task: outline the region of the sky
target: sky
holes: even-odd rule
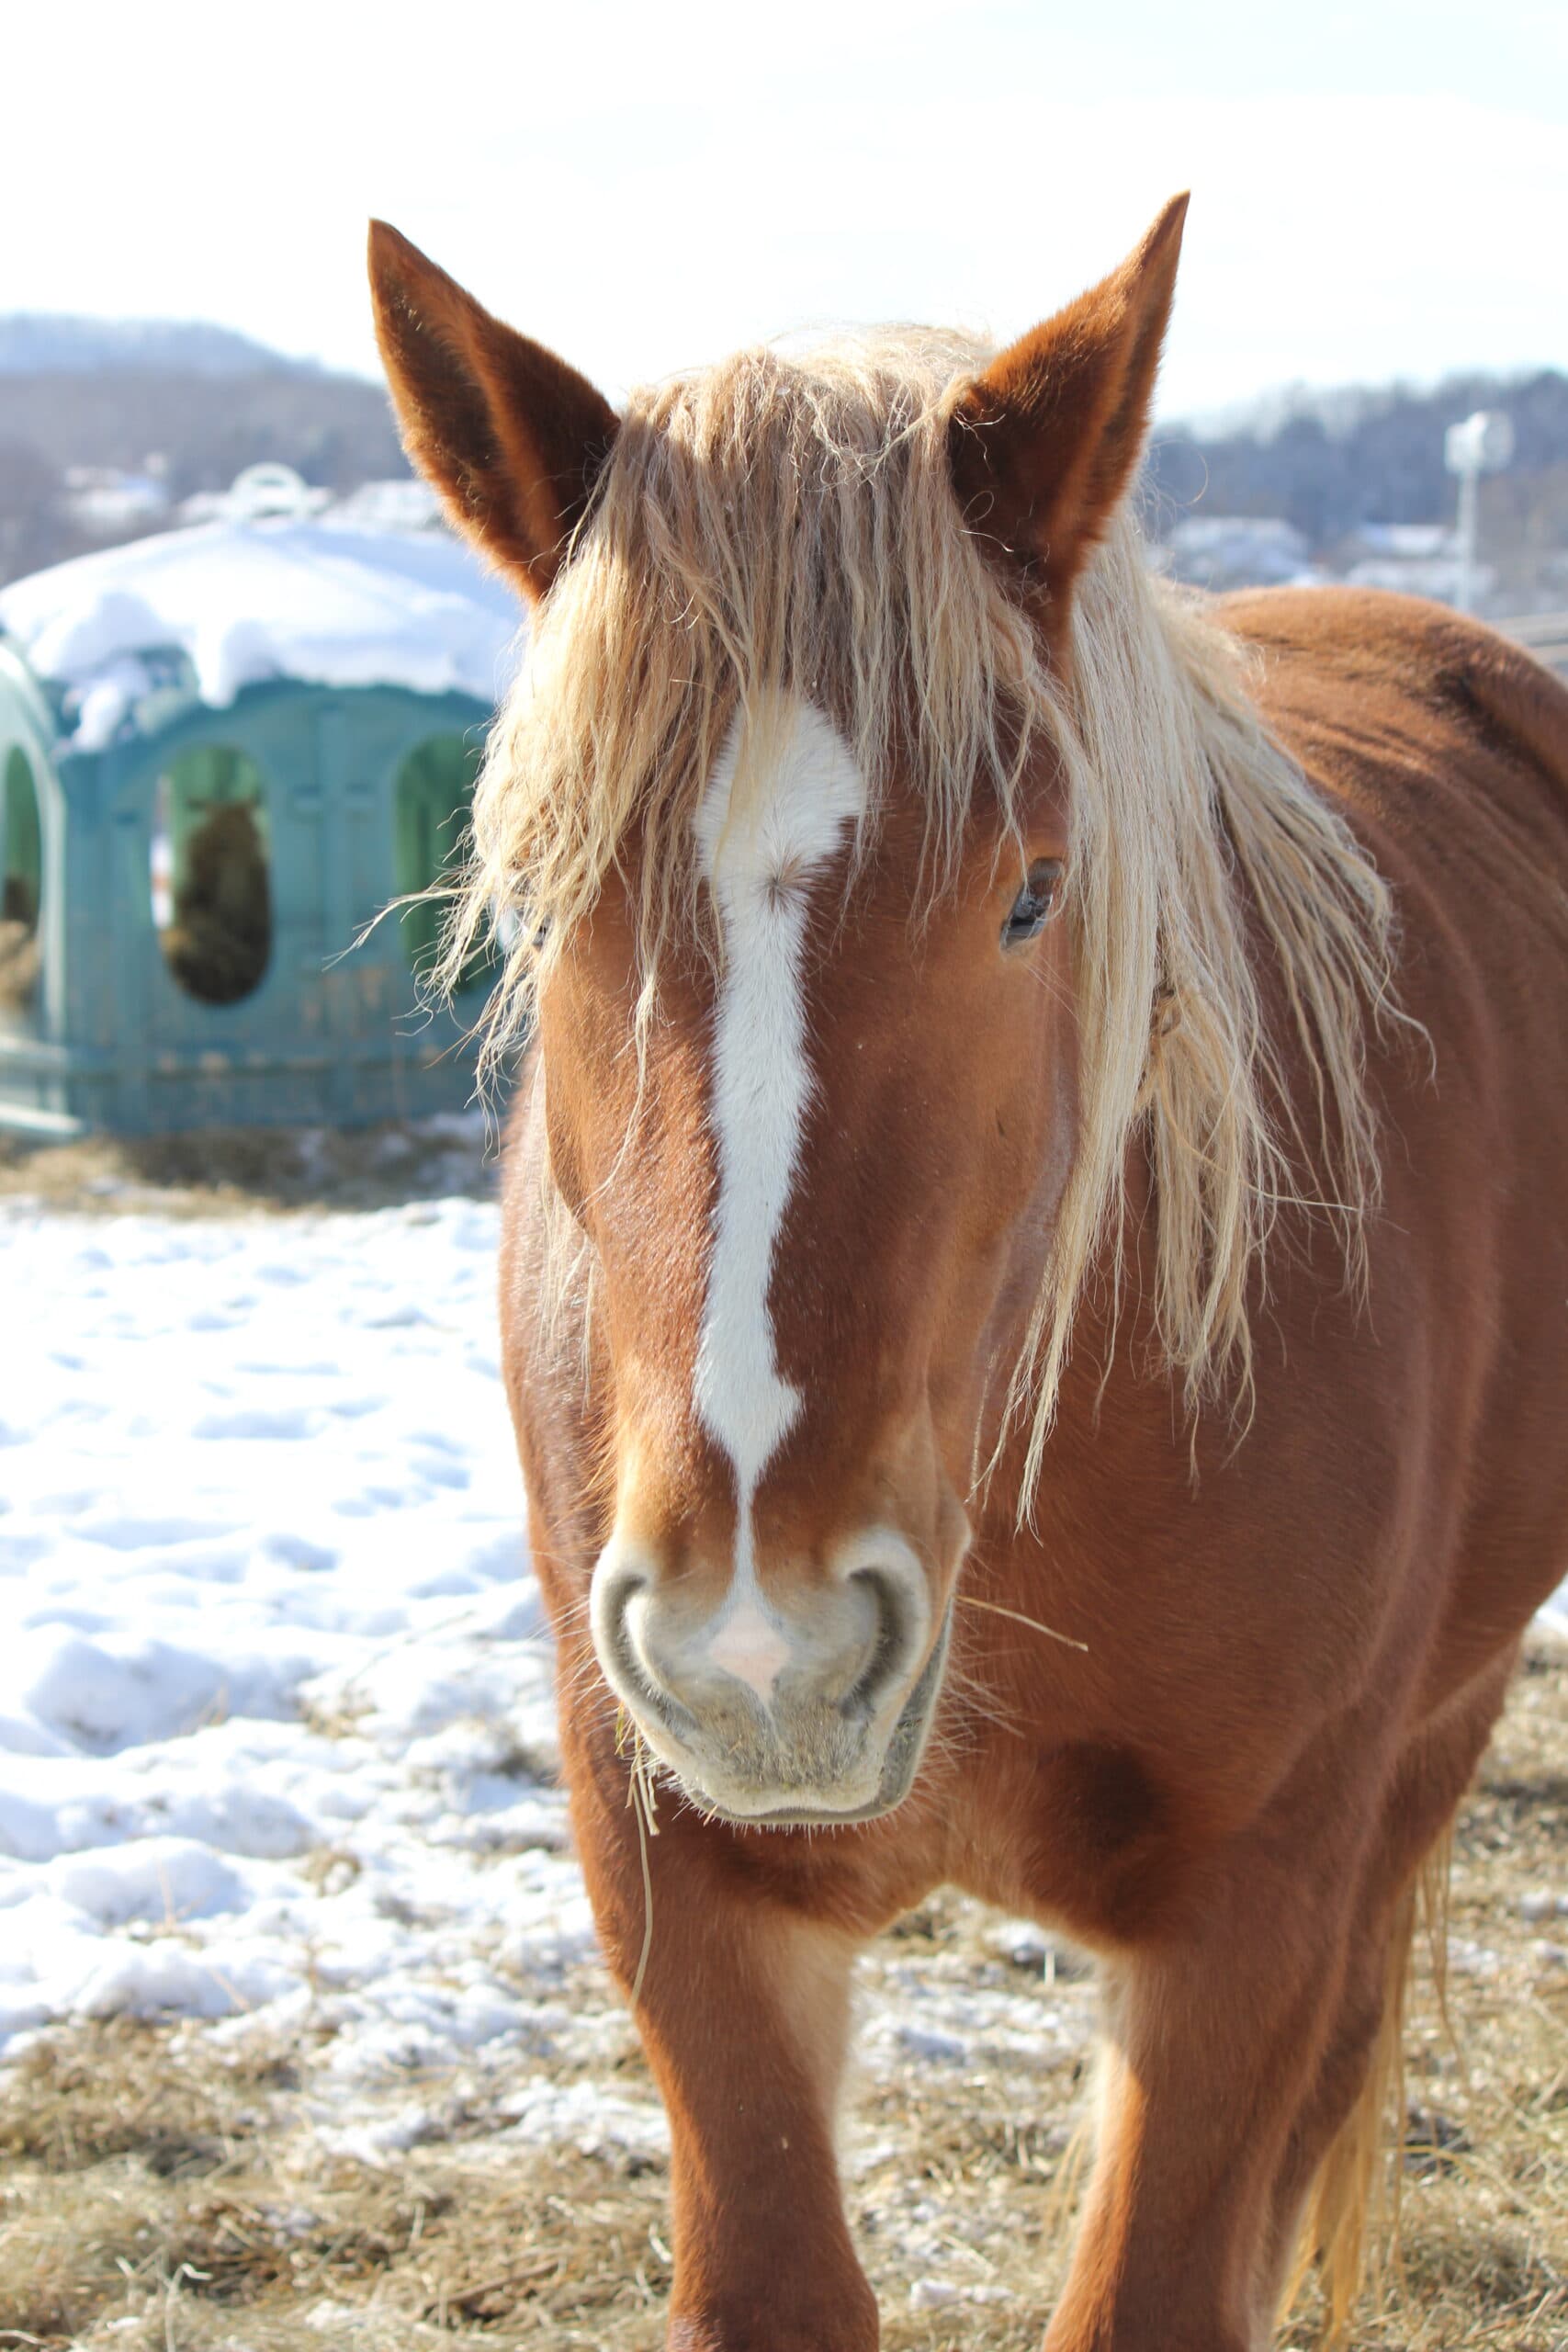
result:
[[[830,323],[917,318],[1012,336],[1113,266],[1177,188],[1193,197],[1159,404],[1166,415],[1210,414],[1284,384],[1430,380],[1454,368],[1568,366],[1568,6],[1561,0],[1375,0],[1286,7],[1272,0],[1075,0],[1072,6],[947,0],[572,1],[563,7],[474,0],[276,0],[266,6],[33,0],[6,11],[6,116],[0,138],[0,309],[210,319],[339,368],[375,369],[362,256],[367,216],[388,217],[506,319],[559,350],[611,394],[763,336]]]

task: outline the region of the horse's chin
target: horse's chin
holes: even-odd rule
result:
[[[666,1758],[669,1768],[692,1803],[704,1812],[739,1827],[784,1829],[847,1827],[876,1820],[897,1811],[909,1793],[927,1747],[947,1659],[952,1617],[951,1602],[937,1639],[921,1671],[907,1695],[877,1758],[866,1757],[864,1772],[830,1787],[779,1786],[747,1788],[720,1772],[704,1773],[694,1758]]]

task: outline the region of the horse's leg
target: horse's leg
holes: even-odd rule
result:
[[[859,1938],[818,1923],[769,1894],[766,1866],[755,1853],[740,1854],[688,1813],[670,1816],[649,1850],[654,1909],[644,1962],[645,1903],[635,1823],[623,1804],[579,1804],[578,1838],[606,1954],[625,1990],[640,1981],[635,2019],[667,2109],[671,2134],[674,2275],[668,2340],[672,2352],[874,2352],[879,2337],[875,2302],[848,2237],[833,2141],[834,2112],[847,2038],[850,1972]]]
[[[1310,2196],[1313,2252],[1323,2257],[1325,2288],[1337,2322],[1346,2316],[1359,2280],[1367,2199],[1386,2116],[1387,2064],[1397,2064],[1402,1986],[1416,1918],[1416,1891],[1421,1867],[1438,1846],[1478,1765],[1503,1702],[1516,1654],[1512,1649],[1423,1728],[1399,1761],[1345,1956],[1337,2013],[1310,2092],[1293,2124],[1274,2188],[1264,2276],[1277,2295],[1285,2279]]]
[[[1496,1662],[1391,1762],[1345,1724],[1249,1834],[1210,1865],[1188,1928],[1134,1955],[1114,1971],[1100,2143],[1069,2278],[1046,2338],[1047,2352],[1252,2352],[1269,2342],[1285,2267],[1307,2191],[1338,2132],[1350,2126],[1383,2011],[1393,1938],[1404,1935],[1404,1891],[1460,1800],[1500,1705],[1512,1657]],[[1371,1820],[1347,1794],[1382,1785]]]
[[[1275,2179],[1293,2120],[1308,2093],[1329,2026],[1348,1904],[1369,1831],[1364,1821],[1325,1819],[1321,1781],[1207,1861],[1186,1917],[1111,1969],[1098,2150],[1067,2281],[1046,2336],[1046,2352],[1256,2352],[1269,2340],[1272,2306],[1262,2274]]]

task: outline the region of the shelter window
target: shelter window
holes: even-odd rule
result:
[[[394,797],[394,880],[400,904],[399,920],[409,965],[418,980],[429,980],[436,966],[448,900],[438,893],[452,878],[459,862],[470,820],[474,788],[482,758],[482,746],[454,732],[426,739],[407,755],[399,772]],[[475,984],[489,967],[488,948],[469,958],[459,985],[465,989]]]
[[[273,929],[270,842],[264,781],[254,762],[242,751],[220,744],[199,744],[182,752],[158,778],[155,792],[150,878],[152,917],[168,969],[185,992],[205,1004],[231,1004],[247,998],[259,986],[270,960]]]
[[[0,1012],[26,1010],[36,993],[40,960],[39,931],[42,885],[41,830],[37,783],[31,764],[20,747],[11,748],[0,775],[0,847],[5,860],[0,874]]]

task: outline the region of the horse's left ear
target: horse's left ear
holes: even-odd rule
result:
[[[1003,352],[961,395],[950,429],[950,459],[955,489],[968,525],[1055,599],[1063,599],[1129,485],[1143,448],[1153,388],[1172,300],[1188,197],[1173,198],[1137,249],[1111,275]]]
[[[378,339],[408,454],[438,492],[457,525],[537,599],[548,590],[615,435],[615,413],[591,383],[551,352],[503,324],[395,229],[371,222],[368,260]]]

